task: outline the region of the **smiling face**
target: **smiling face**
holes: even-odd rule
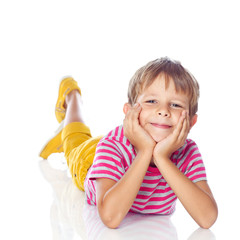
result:
[[[174,130],[182,113],[185,109],[189,113],[189,99],[187,95],[181,92],[176,92],[175,86],[173,80],[169,78],[168,86],[166,86],[165,76],[161,73],[153,82],[150,86],[146,87],[140,94],[137,99],[137,103],[140,104],[142,109],[139,118],[140,125],[149,133],[156,142],[159,142],[171,134]]]

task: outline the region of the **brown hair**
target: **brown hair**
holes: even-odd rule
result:
[[[172,60],[167,57],[154,60],[148,63],[144,66],[137,70],[133,77],[131,78],[128,89],[128,102],[132,105],[136,103],[138,97],[145,88],[151,85],[156,78],[161,74],[164,74],[166,83],[166,89],[168,86],[170,78],[174,81],[175,87],[177,92],[182,92],[188,95],[190,102],[189,113],[190,117],[195,115],[198,109],[199,87],[198,83],[194,77],[188,70],[183,67],[179,61]]]

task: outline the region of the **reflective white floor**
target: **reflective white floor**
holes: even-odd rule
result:
[[[53,237],[53,239],[81,239],[98,240],[102,239],[106,240],[119,239],[151,239],[174,240],[181,239],[174,223],[174,216],[156,216],[136,214],[128,214],[118,229],[109,229],[102,224],[97,213],[96,207],[88,205],[85,201],[84,197],[84,193],[78,190],[67,175],[67,171],[59,168],[64,168],[64,163],[54,161],[55,165],[54,168],[51,161],[43,161],[45,160],[39,162],[39,166],[44,177],[52,188],[54,198],[50,208],[50,215]],[[215,235],[211,230],[197,229],[188,229],[188,233],[189,235],[187,239],[191,240],[198,239],[210,240],[215,239]],[[181,231],[186,231],[187,227]]]
[[[76,240],[124,239],[125,240],[142,239],[157,240],[206,240],[239,239],[240,233],[238,225],[239,207],[236,199],[236,204],[229,204],[229,200],[224,199],[224,193],[221,198],[217,198],[219,209],[219,217],[216,223],[210,230],[206,230],[199,228],[178,201],[176,212],[171,216],[153,216],[137,214],[128,214],[118,229],[109,229],[102,224],[99,218],[95,207],[85,203],[84,194],[74,186],[68,172],[66,164],[61,154],[55,154],[48,161],[37,158],[18,163],[14,160],[14,167],[9,163],[7,167],[8,171],[2,171],[1,176],[1,190],[2,192],[0,202],[1,216],[1,230],[0,234],[3,239],[15,239],[19,238],[30,239]],[[17,155],[13,151],[13,155],[17,160]]]
[[[238,230],[233,228],[236,223],[230,223],[231,219],[225,219],[223,226],[220,218],[211,230],[206,230],[199,228],[189,216],[179,202],[176,211],[172,216],[156,216],[136,214],[128,214],[118,229],[110,229],[104,226],[100,220],[97,213],[96,207],[88,205],[85,201],[84,193],[75,187],[69,175],[63,155],[59,154],[55,154],[47,161],[43,160],[39,160],[39,178],[42,174],[41,185],[46,187],[40,192],[48,194],[46,202],[45,196],[42,196],[36,207],[46,215],[38,221],[36,217],[30,226],[36,221],[40,231],[43,222],[43,230],[48,239],[60,240],[64,239],[69,240],[75,239],[90,240],[98,240],[102,239],[107,240],[118,239],[131,240],[135,239],[164,240],[179,240],[183,239],[194,240],[236,239],[238,235]],[[52,198],[48,197],[51,192]],[[29,227],[29,222],[25,224]]]

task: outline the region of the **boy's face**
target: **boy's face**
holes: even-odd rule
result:
[[[169,80],[168,88],[165,87],[165,79],[164,75],[159,75],[150,86],[144,89],[138,97],[137,101],[141,106],[142,109],[140,113],[139,120],[140,124],[151,136],[157,143],[162,140],[172,133],[177,125],[177,124],[182,112],[185,111],[189,112],[189,100],[188,96],[183,93],[179,92],[177,94],[173,80]]]

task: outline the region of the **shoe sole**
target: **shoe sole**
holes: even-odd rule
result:
[[[60,137],[61,139],[61,133],[64,125],[64,121],[62,121],[60,125],[56,131],[55,131],[53,136],[51,137],[43,147],[38,155],[44,159],[47,159],[50,154],[55,153],[59,153],[64,151],[61,150],[62,146],[62,142],[60,145],[54,146],[53,142],[54,142],[57,137]]]

